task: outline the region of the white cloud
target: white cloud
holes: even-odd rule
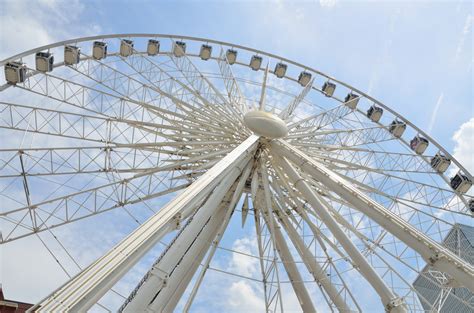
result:
[[[0,27],[3,29],[0,32],[0,42],[2,43],[0,51],[0,59],[2,59],[30,49],[59,41],[86,35],[93,35],[100,32],[100,27],[95,24],[85,24],[81,23],[81,16],[84,12],[84,5],[78,0],[65,1],[53,0],[32,1],[18,0],[7,0],[2,2],[2,9],[0,12]]]
[[[471,14],[469,14],[466,18],[464,26],[461,35],[461,37],[458,44],[455,55],[455,60],[457,60],[460,56],[463,53],[466,40],[466,38],[469,38],[469,34],[471,33],[472,22],[473,18]]]
[[[321,7],[326,8],[332,8],[336,6],[337,2],[337,0],[319,0],[319,3]]]
[[[0,274],[0,282],[2,282],[5,294],[7,298],[28,302],[37,301],[44,297],[46,292],[53,290],[59,285],[65,281],[66,276],[57,263],[52,261],[53,260],[51,256],[35,237],[31,236],[22,240],[20,245],[15,242],[0,246],[0,261],[1,265]]]
[[[259,272],[258,268],[259,264],[257,259],[246,256],[246,255],[234,253],[231,261],[229,265],[229,270],[244,276],[255,277]],[[240,239],[236,239],[233,245],[232,249],[248,254],[257,254],[256,248],[257,246],[256,238],[245,237]]]
[[[228,299],[229,309],[235,309],[239,312],[262,312],[266,309],[262,298],[257,295],[252,287],[246,282],[241,280],[232,284],[228,291]]]
[[[474,137],[474,118],[471,118],[470,120],[462,124],[458,130],[454,134],[452,138],[455,142],[454,152],[453,155],[470,173],[474,173],[474,147],[473,143]]]
[[[438,98],[437,102],[434,108],[431,116],[430,121],[428,128],[428,133],[431,133],[432,130],[437,117],[438,112],[441,104],[443,101],[444,96],[444,92],[442,92]]]

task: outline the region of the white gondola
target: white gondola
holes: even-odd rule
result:
[[[451,160],[444,155],[439,152],[433,157],[432,158],[430,162],[431,166],[434,170],[435,170],[440,173],[444,173],[447,170],[451,163]]]
[[[326,97],[332,97],[336,88],[336,85],[334,83],[330,82],[325,82],[322,87],[322,90]]]
[[[260,69],[262,62],[263,58],[257,55],[253,55],[255,56],[252,56],[249,66],[253,69],[252,70],[256,71]]]
[[[395,137],[399,138],[402,136],[406,129],[407,124],[403,122],[396,119],[393,121],[392,121],[389,127],[389,132]]]
[[[453,189],[460,193],[465,193],[469,190],[473,183],[472,182],[468,177],[460,172],[459,172],[451,179],[450,184]]]
[[[98,60],[103,59],[107,57],[107,43],[105,42],[99,41],[95,41],[93,44],[93,50],[92,54],[94,59]]]
[[[374,122],[378,122],[382,116],[383,114],[383,109],[374,105],[370,107],[367,112],[367,116]]]
[[[10,84],[23,83],[26,77],[26,65],[20,62],[10,62],[5,65],[4,69],[5,73],[5,77],[6,81]]]
[[[232,65],[233,64],[236,62],[237,58],[237,51],[232,49],[228,49],[226,52],[226,56],[228,64]]]
[[[346,106],[354,110],[355,109],[356,109],[358,103],[360,98],[360,96],[351,92],[345,97],[344,103]]]
[[[173,54],[177,57],[181,57],[185,55],[186,51],[186,43],[182,41],[175,41],[173,45]]]
[[[148,41],[147,48],[147,55],[152,56],[154,56],[158,54],[160,49],[160,42],[157,40],[153,39],[149,39]]]
[[[124,57],[127,57],[133,54],[133,52],[134,44],[132,40],[124,39],[122,41],[121,39],[120,50],[120,55]]]
[[[287,65],[283,63],[279,62],[281,63],[277,63],[275,67],[274,74],[279,78],[283,78],[285,76],[287,69]]]
[[[310,82],[312,76],[311,73],[304,71],[300,73],[298,79],[299,84],[304,87]]]
[[[205,44],[203,44],[200,49],[200,53],[199,55],[202,60],[209,60],[211,58],[212,52],[212,46]]]
[[[411,140],[410,145],[411,149],[417,153],[418,154],[423,154],[427,148],[429,144],[428,140],[426,138],[422,137],[419,135],[417,135]]]
[[[35,56],[36,68],[36,70],[43,72],[50,72],[53,70],[54,62],[54,57],[52,53],[46,52],[37,52]]]
[[[64,51],[64,63],[67,65],[71,65],[78,64],[80,61],[80,48],[76,46],[66,45]]]
[[[468,207],[471,213],[474,214],[474,199],[470,199],[468,203]]]

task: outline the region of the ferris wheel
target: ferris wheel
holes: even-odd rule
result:
[[[474,310],[474,275],[472,242],[458,234],[463,230],[474,232],[472,175],[436,141],[391,108],[354,87],[317,70],[276,55],[230,43],[193,37],[153,34],[121,34],[68,40],[27,51],[2,61],[5,82],[0,88],[0,122],[1,134],[0,161],[1,245],[14,245],[30,237],[37,237],[70,278],[32,308],[31,312],[86,311],[155,312],[191,311],[207,288],[213,290],[216,303],[226,297],[225,283],[247,280],[261,300],[263,312],[284,312],[292,301],[294,310],[308,312],[437,312],[448,306],[453,311]],[[135,228],[93,263],[79,264],[58,233],[81,222],[92,237],[101,226],[94,221],[105,217],[112,220],[116,211],[126,217],[112,223]],[[258,271],[246,274],[224,264],[231,255],[252,259]],[[252,238],[249,252],[228,245],[245,233]],[[75,273],[70,273],[62,266],[58,248],[78,265]],[[120,290],[120,282],[131,273],[135,273],[132,288]],[[152,261],[143,261],[152,251],[157,251]],[[147,264],[146,271],[138,271],[137,264]]]

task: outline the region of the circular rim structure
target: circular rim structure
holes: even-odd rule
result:
[[[0,87],[0,125],[7,139],[0,149],[0,201],[6,205],[0,212],[3,227],[0,244],[14,244],[34,234],[70,278],[31,309],[35,312],[80,311],[118,306],[107,297],[119,294],[120,312],[189,310],[206,285],[201,283],[211,272],[260,284],[247,289],[260,294],[262,311],[281,312],[288,308],[283,301],[288,297],[304,312],[326,311],[361,312],[376,305],[388,312],[429,312],[463,308],[473,309],[474,267],[468,261],[472,253],[473,214],[472,176],[454,157],[427,134],[392,109],[358,89],[310,67],[264,51],[215,40],[185,36],[157,34],[115,34],[74,39],[36,48],[1,61],[6,83]],[[87,218],[117,211],[123,212],[138,226],[111,249],[86,267],[79,264],[54,232],[65,224],[78,225]],[[239,236],[240,230],[230,222],[241,214],[241,228],[255,232],[248,251],[221,246],[227,236]],[[230,263],[236,255],[250,258],[256,271],[240,272],[237,265],[213,267],[211,262],[219,252],[231,253]],[[123,289],[120,284],[132,273],[143,278],[131,282],[134,288]],[[60,260],[60,253],[78,267],[72,273]],[[223,292],[223,278],[208,278]],[[140,272],[137,263],[147,268]]]

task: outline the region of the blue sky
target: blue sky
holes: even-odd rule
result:
[[[68,1],[16,1],[0,0],[0,59],[35,47],[70,38],[115,33],[147,33],[178,34],[215,39],[243,45],[274,53],[313,67],[363,90],[391,107],[428,133],[457,158],[472,172],[474,168],[473,138],[474,134],[473,68],[472,2],[454,1],[385,1],[373,2],[329,0],[313,1]],[[16,288],[10,293],[26,302],[29,295]],[[84,265],[102,252],[101,248],[83,259]],[[245,251],[245,242],[233,242],[238,245]],[[246,264],[242,270],[246,271],[255,264]],[[232,266],[238,266],[238,260],[230,260]],[[130,231],[126,226],[122,233]]]

